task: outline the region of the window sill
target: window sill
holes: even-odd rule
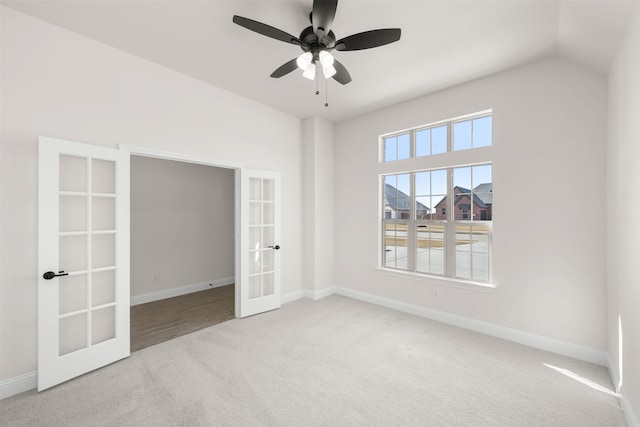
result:
[[[495,293],[497,288],[495,284],[483,282],[477,282],[460,279],[417,273],[391,269],[378,266],[377,271],[381,274],[422,282],[427,282],[447,286],[489,293]]]

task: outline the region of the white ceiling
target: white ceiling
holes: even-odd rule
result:
[[[315,95],[316,83],[303,78],[299,70],[279,79],[269,78],[272,71],[302,52],[298,47],[265,37],[232,23],[234,14],[260,21],[297,36],[308,25],[312,0],[268,1],[172,0],[86,0],[10,1],[2,0],[2,4],[209,83],[299,117],[319,116],[335,122],[552,55],[559,54],[605,74],[627,27],[632,10],[640,0],[539,0],[535,1],[515,0],[413,0],[340,0],[332,29],[338,38],[376,28],[402,28],[402,36],[399,42],[370,50],[333,53],[349,70],[353,81],[344,87],[331,79],[328,83],[329,107],[325,107],[325,81],[320,81],[320,95]]]

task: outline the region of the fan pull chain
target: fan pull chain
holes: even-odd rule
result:
[[[316,89],[315,94],[318,95],[319,93],[318,84],[319,86],[319,73],[316,72],[315,83],[316,81]]]
[[[325,79],[325,107],[327,107],[329,106],[328,101],[328,79]]]

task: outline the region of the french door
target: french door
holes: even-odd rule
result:
[[[38,318],[38,391],[43,390],[126,357],[130,355],[130,290],[129,286],[130,262],[129,220],[130,216],[130,152],[158,157],[157,153],[131,147],[119,150],[50,138],[41,137],[39,141],[39,197]],[[238,251],[236,258],[236,317],[244,317],[280,308],[280,174],[273,172],[238,169],[240,177]],[[187,161],[192,160],[161,153],[164,158]]]
[[[38,336],[38,390],[40,391],[128,356],[130,352],[129,307],[129,152],[49,138],[41,137],[39,141],[39,225]]]
[[[240,239],[240,281],[239,304],[239,317],[244,317],[279,308],[281,304],[280,271],[280,174],[275,172],[251,170],[243,169],[241,175]]]

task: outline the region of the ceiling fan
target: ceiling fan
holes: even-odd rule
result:
[[[312,25],[302,30],[298,38],[284,31],[254,20],[236,15],[233,16],[233,22],[250,30],[274,39],[299,46],[304,53],[280,66],[270,76],[274,78],[279,78],[290,73],[298,68],[304,70],[303,76],[312,80],[315,80],[316,65],[320,63],[324,75],[326,79],[332,78],[344,85],[351,82],[351,76],[345,67],[330,54],[331,50],[344,51],[363,50],[377,47],[392,43],[399,40],[401,35],[401,29],[395,28],[371,30],[359,33],[337,40],[331,28],[336,12],[338,0],[314,0],[310,20]]]

